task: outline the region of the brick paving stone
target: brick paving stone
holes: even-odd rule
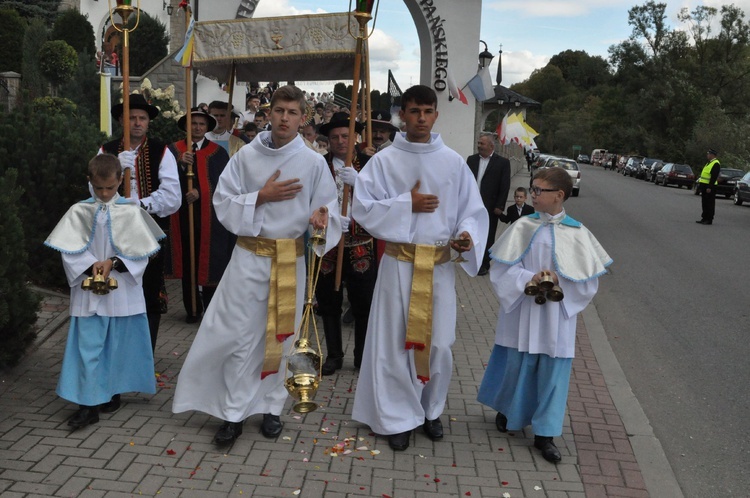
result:
[[[281,416],[286,426],[279,440],[268,440],[258,433],[260,415],[253,416],[245,423],[245,433],[230,447],[218,449],[211,442],[220,421],[201,413],[171,414],[171,400],[179,371],[198,327],[183,323],[178,281],[169,281],[170,311],[163,319],[155,360],[159,389],[156,395],[123,394],[123,407],[96,424],[73,433],[64,424],[76,407],[54,394],[68,328],[51,307],[67,312],[67,301],[57,296],[47,299],[38,323],[63,323],[11,372],[0,372],[0,495],[32,497],[36,495],[98,497],[150,496],[211,498],[217,496],[289,497],[298,488],[302,497],[389,496],[395,498],[452,496],[499,497],[506,491],[513,497],[573,497],[618,496],[644,496],[645,488],[629,442],[587,338],[584,324],[579,321],[579,346],[574,366],[563,438],[556,439],[564,460],[557,467],[544,461],[533,446],[533,436],[528,430],[502,435],[494,427],[494,412],[476,402],[476,395],[493,342],[497,305],[486,278],[470,279],[458,271],[456,282],[459,309],[457,338],[454,349],[454,374],[444,414],[445,439],[432,443],[418,427],[406,452],[391,452],[384,437],[373,436],[368,428],[350,419],[357,377],[351,365],[352,326],[344,326],[347,357],[344,368],[333,376],[324,378],[316,398],[321,408],[302,417],[286,410]],[[331,447],[351,437],[349,455],[330,456]],[[14,491],[15,484],[26,491]]]

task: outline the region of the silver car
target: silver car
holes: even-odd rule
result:
[[[572,197],[576,197],[579,195],[581,178],[581,172],[577,162],[571,159],[558,157],[550,157],[538,168],[561,167],[567,171],[573,181]]]

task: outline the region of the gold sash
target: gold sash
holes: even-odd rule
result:
[[[257,237],[239,236],[237,242],[238,246],[259,256],[272,258],[267,311],[267,319],[264,361],[260,379],[278,372],[283,354],[283,343],[285,339],[294,334],[294,325],[296,305],[296,258],[304,255],[304,238],[292,239],[272,239]]]
[[[450,247],[429,245],[398,243],[386,242],[385,254],[401,261],[411,262],[414,266],[410,299],[405,345],[405,349],[414,349],[415,365],[418,379],[425,384],[430,378],[429,360],[430,356],[432,325],[433,285],[433,272],[435,264],[443,264],[450,261]]]

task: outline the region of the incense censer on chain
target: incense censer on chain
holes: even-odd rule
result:
[[[319,336],[313,312],[313,298],[323,257],[318,257],[315,251],[316,248],[325,246],[325,229],[313,231],[307,246],[308,260],[306,290],[306,296],[300,324],[295,333],[294,346],[287,358],[286,370],[291,375],[286,378],[285,386],[291,397],[296,400],[293,410],[299,413],[308,413],[316,410],[318,405],[313,399],[319,387],[322,376],[321,348]]]

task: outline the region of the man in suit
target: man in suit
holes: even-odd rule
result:
[[[518,220],[520,217],[535,213],[534,208],[526,203],[527,197],[527,190],[523,187],[518,187],[514,192],[514,204],[508,207],[506,212],[507,213],[499,216],[499,220],[505,223],[511,224]]]
[[[510,162],[494,152],[494,137],[490,134],[482,134],[479,138],[477,144],[478,153],[467,158],[467,163],[478,183],[482,199],[489,216],[489,229],[485,255],[481,266],[478,275],[486,275],[489,270],[490,259],[489,250],[494,243],[498,219],[503,213],[510,187]]]

